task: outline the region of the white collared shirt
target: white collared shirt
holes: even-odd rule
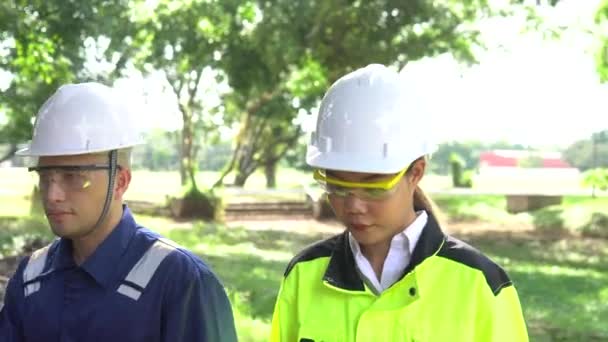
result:
[[[362,254],[360,246],[353,236],[349,233],[349,242],[357,267],[369,286],[371,286],[373,291],[378,294],[387,289],[400,279],[411,260],[411,256],[425,226],[428,220],[428,216],[425,210],[416,212],[417,216],[413,223],[394,236],[391,242],[388,254],[384,262],[381,277],[378,279],[368,259]]]

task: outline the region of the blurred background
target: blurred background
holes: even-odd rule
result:
[[[415,83],[433,125],[428,133],[438,144],[422,186],[434,201],[445,230],[474,245],[505,267],[518,288],[532,341],[608,341],[608,113],[606,108],[608,69],[608,1],[593,0],[327,0],[323,1],[291,0],[123,0],[0,0],[0,289],[20,258],[52,239],[37,202],[36,180],[13,153],[29,141],[36,110],[62,83],[96,81],[119,88],[135,107],[147,144],[134,150],[134,176],[126,197],[139,222],[195,251],[211,265],[227,287],[234,309],[241,341],[266,341],[274,303],[284,269],[291,257],[306,245],[341,231],[305,163],[305,148],[323,92],[341,75],[371,63],[389,64]]]

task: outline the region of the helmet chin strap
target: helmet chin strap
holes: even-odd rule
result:
[[[106,194],[106,198],[104,204],[101,215],[92,229],[97,229],[105,219],[109,210],[111,202],[113,195],[113,189],[116,177],[117,165],[117,150],[113,150],[109,152],[109,162],[110,167],[108,171],[109,176],[108,187]]]

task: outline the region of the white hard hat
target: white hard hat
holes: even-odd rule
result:
[[[323,98],[318,115],[316,129],[312,134],[306,157],[307,163],[315,168],[357,172],[388,174],[401,171],[418,158],[433,152],[435,147],[429,140],[430,119],[425,107],[412,84],[408,84],[400,74],[380,64],[373,64],[344,76],[333,84]]]
[[[27,148],[17,151],[17,155],[38,157],[43,156],[53,156],[83,154],[114,150],[135,146],[144,143],[136,123],[135,113],[130,109],[128,104],[111,88],[101,84],[92,83],[70,84],[61,86],[43,105],[38,112],[34,126],[33,137]]]

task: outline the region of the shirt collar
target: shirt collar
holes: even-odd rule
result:
[[[135,221],[128,207],[123,204],[123,213],[119,223],[94,252],[80,267],[91,275],[99,285],[106,287],[111,285],[116,268],[115,265],[118,264],[137,228]],[[58,249],[52,263],[53,270],[57,270],[76,266],[72,254],[72,245],[70,240],[62,238],[59,243]]]
[[[408,248],[409,246],[409,253],[412,254],[419,240],[423,230],[427,223],[428,219],[428,215],[426,211],[422,210],[417,212],[417,216],[413,223],[401,232],[398,236],[404,236],[409,243]]]
[[[355,261],[361,274],[367,281],[368,285],[372,287],[375,293],[380,293],[395,283],[402,276],[404,271],[410,262],[413,251],[427,222],[428,218],[426,211],[422,210],[416,212],[416,217],[414,221],[400,232],[393,236],[384,264],[381,277],[379,279],[374,272],[370,263],[362,254],[359,244],[349,232],[349,243],[354,255]]]
[[[410,255],[412,254],[425,226],[426,226],[428,219],[428,215],[425,210],[416,211],[417,216],[413,222],[403,230],[397,234],[392,238],[390,247],[391,249],[400,248],[407,243],[407,247]],[[355,257],[359,256],[361,252],[359,244],[349,231],[348,235],[350,247]]]
[[[334,245],[328,266],[324,275],[324,280],[332,285],[346,290],[355,291],[364,291],[364,286],[362,281],[357,272],[353,251],[349,242],[347,230],[343,234],[339,235]],[[445,241],[445,236],[434,216],[427,214],[427,221],[419,236],[419,239],[414,248],[410,262],[403,273],[407,274],[426,259],[437,253],[439,249]]]
[[[98,247],[95,252],[80,266],[100,284],[105,287],[110,286],[116,269],[115,265],[119,264],[119,261],[135,232],[137,228],[135,221],[130,211],[126,205],[123,205],[123,214],[119,223],[110,234]]]
[[[75,267],[76,265],[73,259],[72,254],[72,248],[70,239],[60,238],[58,242],[56,251],[52,254],[51,266],[50,271],[56,271],[68,268]]]

